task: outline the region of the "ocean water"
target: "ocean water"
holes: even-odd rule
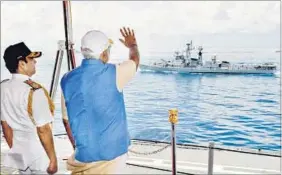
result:
[[[280,73],[273,75],[236,75],[214,74],[195,74],[161,73],[149,71],[139,70],[133,80],[125,87],[124,92],[129,129],[131,138],[164,141],[170,141],[170,132],[171,126],[168,120],[168,110],[172,108],[177,108],[179,112],[179,121],[176,126],[176,135],[178,143],[189,143],[203,145],[207,145],[209,141],[214,141],[217,146],[229,146],[239,148],[244,148],[280,151],[281,128],[280,97]],[[54,61],[54,53],[53,56],[43,58],[38,61],[37,73],[33,79],[41,83],[49,89]],[[55,103],[56,107],[55,124],[54,133],[57,134],[65,133],[61,118],[60,97],[60,87],[58,87]],[[9,76],[1,59],[1,79],[8,78]],[[67,70],[65,59],[64,64],[62,68],[61,75]],[[279,64],[279,57],[271,59]],[[151,61],[150,57],[146,57],[145,61]],[[257,61],[262,62],[266,60],[262,58]],[[117,59],[112,62],[118,62],[122,60]],[[244,62],[244,60],[237,60],[237,62]]]
[[[178,74],[147,72],[141,71],[125,90],[125,94],[127,105],[130,131],[134,138],[170,141],[170,125],[168,122],[168,110],[176,107],[179,111],[179,121],[177,125],[177,139],[178,143],[206,144],[210,141],[214,141],[218,145],[237,147],[246,147],[255,149],[270,150],[279,150],[281,134],[280,130],[281,126],[280,119],[279,85],[280,79],[274,76],[242,75],[196,74]]]

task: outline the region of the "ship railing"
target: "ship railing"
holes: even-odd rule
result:
[[[177,171],[176,156],[176,148],[179,147],[186,149],[196,149],[207,150],[208,158],[207,163],[208,161],[207,168],[207,173],[208,175],[212,175],[213,174],[214,162],[214,156],[215,158],[214,150],[223,151],[233,152],[237,153],[250,154],[255,155],[272,157],[281,158],[281,153],[277,151],[278,152],[269,152],[263,151],[259,149],[255,151],[256,150],[246,150],[248,149],[243,150],[242,148],[238,149],[225,148],[221,147],[215,146],[215,142],[211,141],[210,141],[208,146],[192,144],[180,143],[176,144],[176,133],[175,131],[176,125],[178,121],[178,110],[176,109],[173,109],[169,110],[169,115],[168,119],[171,125],[171,142],[159,141],[140,139],[132,139],[132,141],[142,145],[142,144],[150,146],[159,145],[157,146],[164,145],[157,149],[149,151],[150,152],[141,152],[133,149],[129,149],[129,152],[133,154],[147,156],[160,153],[161,152],[169,148],[171,148],[171,163],[172,161],[171,167],[171,171],[173,175],[176,175],[177,173],[188,174],[184,172]],[[65,135],[67,134],[56,134],[53,136],[58,136]],[[146,167],[149,168],[153,168],[151,167]]]

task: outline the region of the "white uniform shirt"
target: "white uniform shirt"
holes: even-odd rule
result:
[[[33,161],[38,160],[43,158],[41,157],[46,157],[42,163],[38,164],[40,161],[35,165],[38,167],[33,167],[34,169],[41,170],[45,171],[48,165],[48,159],[44,149],[41,143],[37,134],[36,126],[32,122],[29,116],[27,111],[28,101],[28,97],[31,87],[23,81],[30,79],[27,75],[18,74],[12,74],[12,79],[5,82],[1,83],[1,121],[6,121],[13,131],[13,147],[9,151],[9,153],[17,153],[21,155],[23,160],[26,164],[31,166]],[[51,113],[49,109],[49,104],[47,98],[44,93],[42,89],[34,90],[32,107],[33,111],[33,116],[37,126],[39,127],[51,122],[54,120]],[[7,159],[3,163],[8,164],[6,165],[12,164],[11,160]]]
[[[122,92],[123,89],[130,80],[135,76],[136,72],[136,63],[132,60],[128,60],[116,65],[116,85],[119,92]],[[62,93],[61,103],[62,113],[63,120],[64,119],[68,120],[67,112],[65,104],[65,101]]]

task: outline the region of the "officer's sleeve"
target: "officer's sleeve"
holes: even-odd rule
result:
[[[3,111],[4,106],[5,105],[1,104],[1,114],[0,115],[1,121],[6,121],[5,117],[4,113],[5,114]],[[1,102],[2,102],[6,101],[4,99],[4,91],[1,83]]]
[[[68,116],[66,107],[65,102],[64,96],[62,92],[61,97],[61,103],[62,117],[63,119],[68,120]]]
[[[3,110],[3,105],[1,105],[1,114],[0,115],[1,121],[6,121],[5,116]]]
[[[47,97],[46,98],[44,91],[41,89],[37,89],[39,90],[34,91],[33,96],[32,108],[33,112],[33,117],[35,121],[37,127],[39,127],[51,122],[53,122],[53,117],[49,108],[49,105]]]
[[[135,76],[136,72],[136,63],[132,60],[127,60],[118,65],[116,65],[116,83],[117,89],[121,92],[122,90],[129,81]]]
[[[1,121],[6,121],[5,116],[3,111],[4,105],[1,105],[1,112],[0,117],[1,115],[0,119],[1,117]],[[1,97],[2,97],[2,96],[1,95]],[[1,100],[2,102],[2,99]]]

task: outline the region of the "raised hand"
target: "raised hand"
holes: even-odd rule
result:
[[[127,30],[124,26],[122,30],[121,28],[120,31],[121,33],[124,38],[125,39],[118,39],[128,48],[130,48],[134,46],[137,46],[136,38],[135,37],[134,30],[130,30],[130,28],[127,28]]]

